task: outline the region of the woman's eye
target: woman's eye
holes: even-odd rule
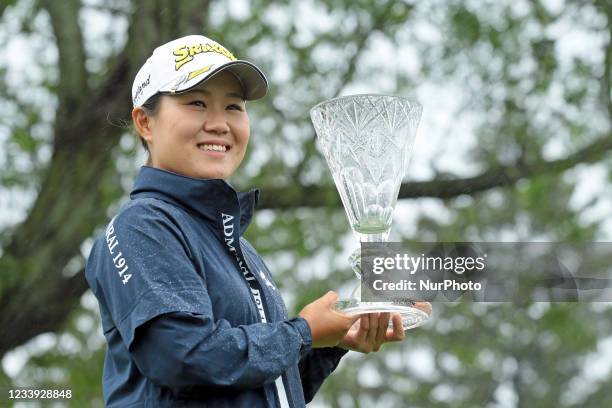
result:
[[[237,110],[242,111],[242,107],[240,105],[232,104],[228,106],[228,109],[235,110]]]
[[[200,107],[206,107],[205,103],[204,102],[199,100],[196,100],[191,102],[190,101],[190,105],[192,105]]]

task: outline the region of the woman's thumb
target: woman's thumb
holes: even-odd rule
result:
[[[330,290],[330,291],[327,292],[324,297],[328,304],[329,303],[332,303],[338,300],[338,296],[335,292]]]

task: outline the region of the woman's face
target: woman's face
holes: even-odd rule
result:
[[[234,173],[244,158],[250,134],[250,126],[240,85],[237,79],[230,72],[221,72],[191,91],[174,96],[164,95],[160,98],[157,114],[148,117],[148,134],[143,135],[148,143],[152,166],[194,178],[207,179],[227,179]]]

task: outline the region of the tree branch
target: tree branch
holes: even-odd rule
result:
[[[80,0],[57,1],[45,0],[42,4],[49,14],[59,54],[58,58],[59,78],[58,88],[59,108],[56,114],[57,119],[70,118],[79,105],[83,95],[88,95],[87,76],[85,65],[85,51],[79,23]]]
[[[612,149],[612,134],[595,142],[562,159],[550,161],[541,161],[525,164],[519,167],[512,165],[501,166],[489,169],[481,174],[473,177],[450,179],[442,179],[420,182],[408,182],[402,184],[399,194],[399,199],[428,197],[441,198],[451,198],[465,194],[474,194],[494,188],[511,186],[521,179],[549,174],[558,174],[579,164],[593,163],[599,160]],[[329,187],[313,186],[307,186],[299,190],[291,188],[277,187],[263,187],[258,205],[259,209],[283,209],[299,207],[314,207],[339,205],[340,201],[335,190]]]
[[[31,294],[35,292],[36,296],[25,296],[20,299],[20,307],[8,309],[13,313],[11,323],[4,328],[1,342],[3,346],[8,344],[17,346],[39,334],[51,331],[56,331],[60,328],[64,318],[68,317],[75,307],[75,303],[88,288],[83,269],[77,274],[70,278],[64,278],[48,286],[44,286],[32,284],[28,288]],[[8,310],[3,310],[3,314],[7,314]],[[8,351],[2,348],[2,352]],[[59,315],[63,319],[58,319]]]

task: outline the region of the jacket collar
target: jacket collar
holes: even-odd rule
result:
[[[185,176],[164,170],[147,166],[142,166],[130,195],[131,199],[144,198],[155,198],[181,206],[198,214],[207,220],[217,224],[221,213],[230,214],[240,220],[240,236],[244,233],[252,218],[259,195],[259,190],[255,189],[245,192],[238,192],[226,181],[219,179],[198,179]]]

